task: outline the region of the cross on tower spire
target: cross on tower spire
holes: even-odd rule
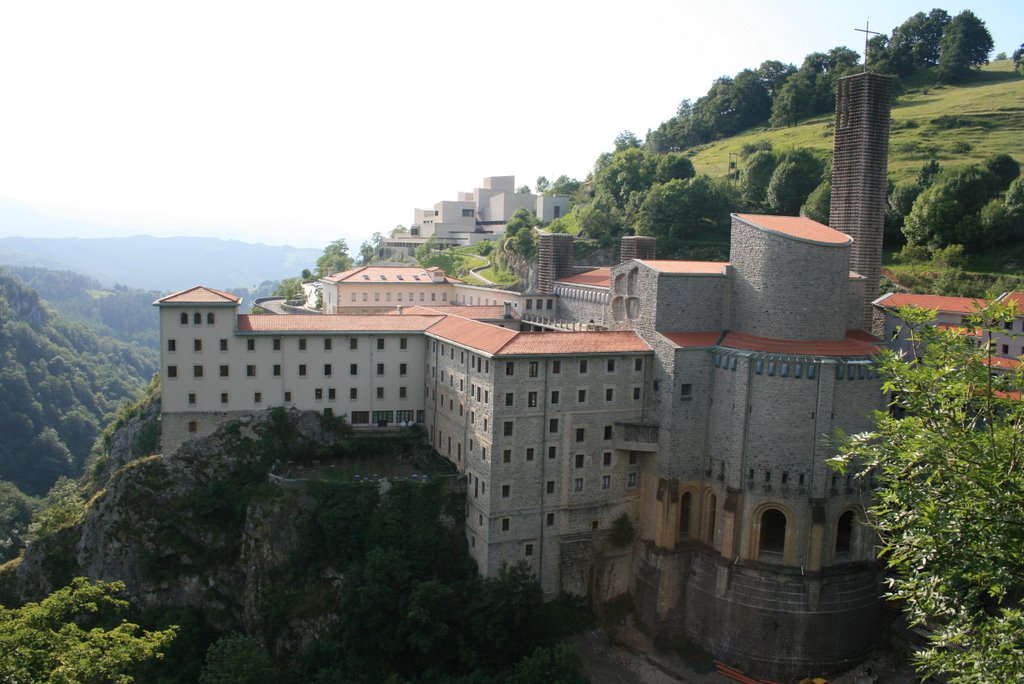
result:
[[[869,30],[869,19],[866,20],[865,29],[856,28],[853,30],[865,33],[864,63],[864,70],[867,70],[868,61],[869,39],[871,35],[880,35],[880,32],[877,32]]]

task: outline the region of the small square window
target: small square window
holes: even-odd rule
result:
[[[219,370],[219,377],[229,377],[229,365],[220,365]]]
[[[289,390],[284,393],[284,401],[287,402],[291,402],[292,398],[292,394]]]
[[[189,421],[188,426],[188,431],[191,433],[197,433],[197,421]],[[187,317],[187,314],[183,314],[181,315]]]
[[[203,365],[195,365],[193,369],[194,373],[194,377],[199,378],[203,377]]]
[[[689,383],[685,383],[680,385],[680,397],[683,399],[692,399],[692,385]]]
[[[193,405],[197,403],[196,394],[194,393],[189,393],[188,396],[188,404]]]
[[[246,373],[247,377],[256,377],[256,366],[251,364],[246,366]]]
[[[167,367],[167,378],[177,378],[177,367],[172,365]]]

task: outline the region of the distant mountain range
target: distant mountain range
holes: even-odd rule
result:
[[[95,278],[108,287],[116,284],[156,291],[174,291],[200,284],[222,289],[249,287],[268,280],[278,280],[299,275],[304,268],[312,268],[323,250],[245,243],[240,241],[211,238],[134,236],[113,238],[34,238],[18,237],[0,238],[0,264],[41,267],[59,270],[69,270]]]

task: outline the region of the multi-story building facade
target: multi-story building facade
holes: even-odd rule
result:
[[[781,677],[854,661],[871,646],[880,608],[872,537],[863,525],[866,490],[827,468],[833,431],[856,432],[870,427],[870,410],[881,406],[880,384],[871,363],[879,341],[858,329],[863,316],[864,278],[849,272],[850,237],[805,218],[734,215],[730,263],[631,259],[589,277],[558,280],[561,294],[530,295],[532,306],[572,321],[603,320],[612,330],[580,332],[522,332],[509,306],[404,306],[386,315],[237,315],[238,298],[202,287],[160,299],[165,449],[207,432],[223,420],[275,405],[343,414],[354,426],[420,422],[432,446],[467,477],[466,542],[482,573],[493,576],[503,563],[525,561],[536,572],[546,595],[592,592],[606,598],[630,590],[643,620],[654,629],[684,634],[730,662]],[[638,532],[638,543],[619,550],[602,541],[613,522],[625,514]],[[574,286],[592,294],[576,298]]]

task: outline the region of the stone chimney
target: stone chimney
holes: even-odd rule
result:
[[[504,319],[512,319],[512,302],[508,301],[504,301],[504,311],[503,315]]]
[[[622,236],[620,243],[620,263],[633,259],[656,259],[656,238],[648,236],[634,236]]]

